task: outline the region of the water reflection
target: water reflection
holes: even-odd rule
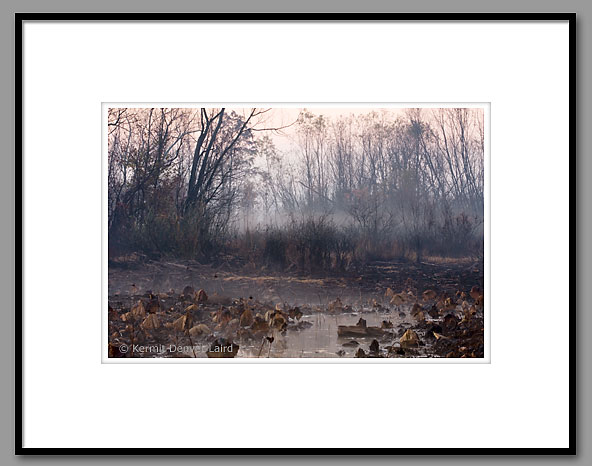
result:
[[[406,318],[402,318],[396,313],[366,312],[362,313],[342,314],[336,315],[321,313],[303,316],[302,320],[310,321],[313,326],[300,330],[289,330],[283,336],[278,332],[273,333],[274,341],[270,344],[266,341],[249,340],[239,341],[240,349],[237,357],[303,358],[322,358],[353,357],[358,347],[354,346],[343,346],[343,344],[354,340],[358,342],[359,346],[367,350],[373,338],[369,337],[343,338],[338,336],[338,326],[345,325],[355,325],[361,316],[366,320],[368,326],[380,326],[383,320],[393,322],[394,328],[390,332],[395,332],[399,324],[410,322]],[[392,344],[395,339],[394,333],[385,335],[380,342],[387,345]],[[338,351],[344,352],[339,356]]]

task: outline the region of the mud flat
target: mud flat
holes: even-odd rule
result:
[[[482,264],[456,262],[444,264],[372,264],[363,274],[353,273],[329,277],[302,276],[285,274],[268,274],[248,275],[188,262],[140,262],[113,266],[109,271],[109,356],[131,358],[205,358],[209,357],[264,358],[442,357],[465,358],[482,358],[484,354],[482,276]]]

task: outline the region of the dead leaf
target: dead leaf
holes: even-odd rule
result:
[[[188,285],[183,289],[183,294],[182,292],[183,297],[188,298],[192,297],[194,295],[195,291],[193,287]]]
[[[131,309],[131,315],[136,318],[142,318],[146,316],[146,312],[144,304],[142,301],[138,301]]]
[[[413,317],[419,322],[423,322],[427,319],[425,319],[425,315],[423,311],[420,311],[413,315]]]
[[[477,300],[482,293],[479,287],[475,285],[475,286],[472,287],[469,293],[471,297],[475,300]]]
[[[475,306],[481,308],[483,307],[484,303],[484,297],[485,296],[481,295],[475,300]]]
[[[355,354],[355,357],[358,358],[366,358],[367,356],[365,352],[362,348],[359,348]]]
[[[141,324],[141,328],[145,330],[152,330],[160,328],[161,324],[159,319],[157,315],[155,314],[149,314],[144,320]]]
[[[184,331],[189,329],[192,325],[192,321],[191,316],[185,315],[180,317],[173,322],[173,328],[178,331]]]
[[[440,312],[435,305],[428,311],[429,316],[434,319],[438,318],[440,316]]]
[[[452,331],[457,328],[458,323],[458,319],[452,314],[447,314],[444,318],[442,324],[442,326],[446,332],[448,332]]]
[[[173,322],[173,328],[178,331],[183,331],[183,330],[185,326],[186,316],[181,316]]]
[[[241,314],[240,319],[240,326],[243,327],[247,327],[252,325],[254,321],[254,319],[252,313],[250,309],[247,309]]]
[[[378,353],[380,348],[379,349],[379,344],[377,340],[375,338],[371,343],[369,347],[370,352],[374,353]]]
[[[417,314],[422,311],[423,311],[423,309],[421,305],[415,302],[411,310],[411,315],[415,316]]]
[[[408,329],[399,340],[400,343],[403,348],[407,348],[411,347],[418,346],[419,342],[419,338],[416,332],[410,329]]]
[[[289,317],[296,320],[300,320],[303,316],[303,314],[300,310],[299,307],[292,308],[294,309],[289,310]]]
[[[284,316],[283,314],[276,312],[270,322],[270,326],[274,328],[276,328],[282,330],[287,326],[287,320]]]
[[[385,329],[389,329],[393,328],[393,323],[389,321],[385,320],[383,320],[381,324],[381,328]]]
[[[193,327],[189,330],[189,334],[192,336],[197,336],[205,334],[210,334],[211,332],[210,328],[206,325],[202,323],[197,325]]]
[[[200,289],[197,294],[197,302],[199,303],[203,303],[207,302],[208,298],[207,294],[206,293],[203,289]]]
[[[257,314],[254,319],[254,321],[250,328],[254,332],[267,332],[269,329],[269,325],[265,319],[259,314]]]

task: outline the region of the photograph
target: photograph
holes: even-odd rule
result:
[[[575,456],[580,408],[578,401],[579,330],[577,192],[579,134],[578,64],[580,13],[487,12],[231,12],[219,12],[32,12],[14,14],[14,114],[6,126],[15,142],[17,267],[15,288],[6,295],[15,297],[14,362],[13,437],[15,455],[59,456],[337,457]],[[271,395],[306,397],[289,416],[261,415]],[[448,415],[437,435],[418,435],[441,403],[466,415]],[[391,397],[360,404],[359,394],[384,389]],[[233,420],[234,430],[220,436],[219,420]],[[369,416],[375,407],[395,414]],[[475,413],[467,430],[467,405]],[[312,427],[323,435],[302,435]]]
[[[132,107],[106,106],[107,149],[108,321],[108,358],[484,358],[484,249],[485,107],[259,107]]]

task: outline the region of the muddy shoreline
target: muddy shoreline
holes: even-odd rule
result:
[[[483,263],[457,260],[437,263],[376,262],[343,274],[328,276],[269,271],[254,271],[230,265],[210,266],[191,261],[152,261],[134,257],[109,263],[109,357],[176,357],[343,357],[426,357],[483,358]]]

